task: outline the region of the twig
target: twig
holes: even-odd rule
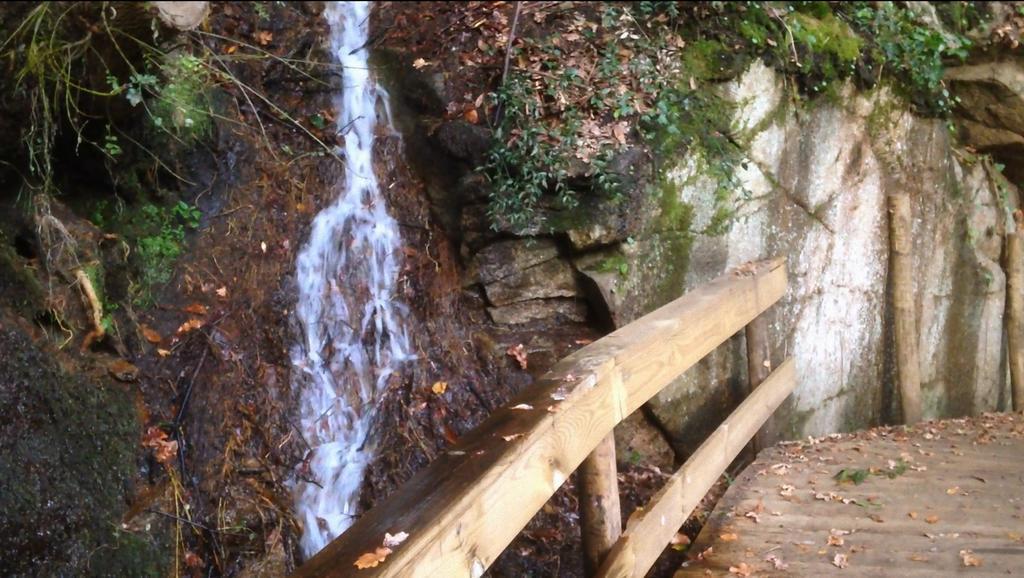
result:
[[[793,60],[797,67],[801,67],[798,57],[797,50],[795,44],[795,39],[791,29],[786,22],[784,18],[782,18],[776,10],[772,10],[772,15],[779,20],[787,32],[789,39],[791,48],[793,55]]]
[[[220,533],[223,531],[213,529],[201,524],[163,511],[152,509],[145,509],[146,512],[163,516],[210,532],[213,533]]]
[[[193,388],[199,372],[201,370],[209,352],[209,346],[208,345],[203,349],[203,354],[193,373],[189,383],[186,389],[184,397],[181,405],[173,423],[175,431],[179,429],[190,399]]]
[[[252,210],[254,207],[251,205],[242,205],[232,209],[226,210],[211,216],[210,219],[216,218],[223,217],[243,209],[248,209]]]
[[[516,1],[515,10],[512,24],[510,28],[506,49],[506,53],[504,63],[504,67],[502,79],[502,84],[504,84],[509,71],[511,56],[511,51],[521,9],[522,1]]]
[[[502,78],[500,86],[504,86],[507,79],[511,61],[511,51],[520,14],[522,5],[522,1],[516,1],[515,8],[512,24],[510,28],[508,38]],[[501,104],[500,101],[496,108],[494,123],[496,126],[501,113]]]

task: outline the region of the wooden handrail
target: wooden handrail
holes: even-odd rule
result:
[[[352,527],[297,570],[294,577],[354,575],[354,561],[381,546],[386,533],[408,532],[408,537],[376,567],[358,571],[359,577],[394,576],[451,577],[480,576],[583,460],[617,424],[774,303],[786,292],[787,280],[783,259],[775,259],[740,267],[566,357],[532,387],[492,415],[383,502],[360,518]]]
[[[630,519],[626,530],[613,547],[596,575],[600,578],[623,578],[644,576],[696,506],[733,460],[778,406],[792,391],[796,383],[793,362],[789,358],[774,371],[740,405],[667,482],[663,487],[638,514]]]

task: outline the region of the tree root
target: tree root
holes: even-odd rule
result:
[[[81,346],[82,350],[88,349],[93,343],[102,339],[105,335],[105,330],[102,323],[103,312],[102,305],[99,300],[91,280],[82,268],[76,268],[74,272],[75,279],[84,299],[86,305],[91,314],[91,318],[93,325],[93,330],[86,335]]]

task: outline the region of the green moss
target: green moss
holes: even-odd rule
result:
[[[614,254],[600,261],[595,267],[597,271],[605,273],[618,273],[624,277],[628,275],[629,271],[629,264],[624,256],[620,254]]]
[[[0,329],[0,412],[5,417],[0,426],[0,517],[0,567],[15,575],[156,576],[164,563],[159,546],[151,539],[132,536],[118,531],[125,509],[124,486],[132,478],[139,431],[130,397],[118,387],[102,382],[91,382],[61,370],[50,357],[39,350],[21,333],[10,328]]]
[[[657,228],[661,231],[689,232],[690,225],[693,217],[693,206],[680,200],[680,187],[666,178],[662,178],[661,183],[657,190],[659,205],[661,210]]]
[[[829,10],[825,15],[818,17],[799,12],[792,13],[787,19],[795,41],[803,45],[809,52],[834,56],[841,64],[852,65],[860,55],[862,40],[851,30],[847,24],[837,19]]]
[[[6,303],[11,306],[25,318],[33,318],[36,312],[43,308],[45,297],[45,291],[35,274],[30,268],[26,267],[24,261],[17,253],[14,248],[7,240],[4,233],[0,230],[0,294],[4,294]]]
[[[698,80],[712,80],[728,78],[736,75],[749,60],[748,56],[729,49],[719,41],[713,40],[697,40],[687,45],[682,54],[683,67],[687,74]]]

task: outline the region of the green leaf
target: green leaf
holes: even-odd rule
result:
[[[843,468],[833,478],[839,483],[853,483],[854,485],[858,485],[865,481],[869,475],[869,471],[864,469]]]

